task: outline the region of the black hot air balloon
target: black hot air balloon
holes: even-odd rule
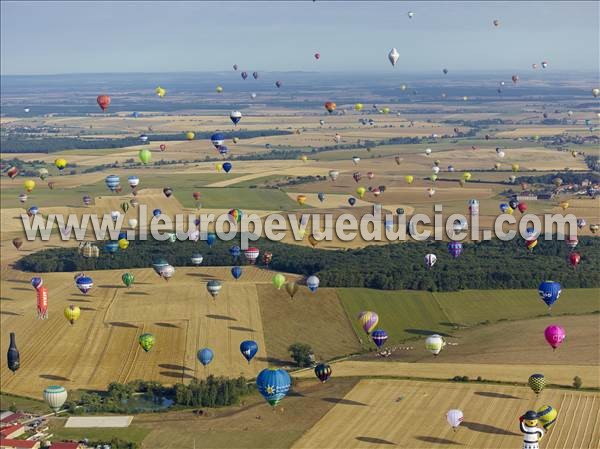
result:
[[[15,337],[15,333],[11,332],[10,335],[10,343],[7,354],[7,364],[9,369],[14,373],[19,369],[20,365],[20,355],[16,345]]]

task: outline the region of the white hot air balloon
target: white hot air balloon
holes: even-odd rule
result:
[[[352,160],[355,165],[357,165],[360,161],[360,157],[355,156],[351,158],[353,159]]]
[[[410,10],[407,14],[409,18],[410,19],[411,19],[415,16],[415,12],[411,11]]]
[[[438,166],[434,166],[433,168],[432,166],[432,170],[434,174],[438,174],[440,172],[440,168]]]
[[[393,67],[394,66],[395,66],[400,56],[396,48],[392,48],[388,55],[388,58]]]
[[[452,409],[447,412],[446,417],[448,422],[455,432],[461,422],[463,422],[464,416],[462,411],[458,409]]]
[[[60,386],[49,386],[44,390],[43,395],[44,399],[50,407],[55,413],[59,411],[62,406],[65,402],[68,396],[67,391],[64,387]]]
[[[437,261],[437,259],[436,255],[432,254],[428,254],[424,257],[425,265],[429,268],[433,267]]]
[[[335,182],[337,179],[339,175],[339,171],[337,170],[330,170],[329,172],[329,176],[331,180]]]
[[[427,337],[425,344],[427,350],[429,350],[435,357],[439,354],[446,344],[443,338],[439,334],[435,334]]]
[[[425,153],[427,156],[431,155],[432,151],[432,149],[431,148],[427,148],[425,151]]]
[[[132,228],[136,228],[138,223],[138,220],[134,218],[132,218],[128,220],[129,227]]]
[[[112,220],[115,222],[118,221],[119,218],[121,214],[119,211],[111,211],[110,215]]]

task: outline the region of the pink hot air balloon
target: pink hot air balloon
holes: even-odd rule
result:
[[[546,340],[555,351],[565,338],[566,334],[565,330],[561,327],[557,325],[549,325],[545,330],[544,334]]]

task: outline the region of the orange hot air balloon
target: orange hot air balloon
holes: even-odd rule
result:
[[[336,103],[332,102],[326,102],[324,105],[324,106],[329,113],[332,113],[336,108],[337,107]]]
[[[110,96],[106,95],[99,95],[97,98],[97,102],[101,109],[104,111],[109,107],[111,101]]]
[[[307,197],[304,195],[299,195],[298,194],[297,199],[298,204],[302,205],[305,204]]]

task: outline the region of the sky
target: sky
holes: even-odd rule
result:
[[[386,54],[395,46],[401,55],[396,69],[408,72],[433,71],[446,67],[451,71],[469,71],[522,70],[547,59],[554,70],[599,71],[599,2],[555,2],[545,1],[523,2],[401,2],[304,0],[295,2],[147,2],[1,1],[0,73],[4,75],[77,73],[215,71],[229,70],[235,62],[243,71],[331,71],[380,72],[391,70]],[[496,29],[491,22],[500,19],[500,26]],[[318,61],[312,56],[316,51],[322,55]],[[408,10],[415,13],[413,20],[407,17]]]

